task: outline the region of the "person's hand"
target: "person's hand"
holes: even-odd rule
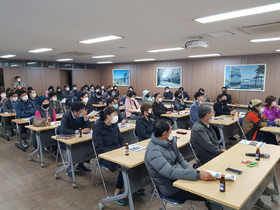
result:
[[[204,181],[211,181],[216,180],[216,178],[208,172],[204,171],[201,170],[200,173],[200,179]]]
[[[51,123],[47,121],[46,120],[45,125],[50,126],[51,124]]]
[[[89,133],[90,132],[90,128],[84,128],[82,131],[82,133]]]
[[[171,114],[172,112],[171,111],[167,111],[166,114]]]
[[[275,120],[274,120],[276,124],[280,124],[280,120],[276,118]]]
[[[186,111],[190,111],[190,108],[185,108]]]
[[[234,116],[236,113],[236,111],[232,111],[231,110],[230,115]]]
[[[88,116],[87,115],[88,119],[92,119],[96,117],[94,116]]]
[[[84,109],[82,112],[82,114],[84,119],[87,119],[88,118],[87,113]]]
[[[100,101],[99,104],[103,105],[103,101]]]
[[[227,151],[223,148],[219,149],[224,152]]]
[[[124,120],[122,120],[121,123],[121,125],[125,125],[126,121]]]

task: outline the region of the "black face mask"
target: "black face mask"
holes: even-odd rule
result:
[[[42,105],[43,108],[46,109],[49,107],[49,104],[46,104]]]
[[[226,104],[227,101],[226,100],[222,100],[222,103],[225,104]]]
[[[227,92],[226,91],[222,91],[222,94],[226,94]]]

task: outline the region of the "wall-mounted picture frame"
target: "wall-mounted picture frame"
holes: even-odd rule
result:
[[[156,72],[156,87],[164,87],[168,86],[170,88],[177,88],[181,87],[182,81],[182,67],[157,67]]]
[[[113,69],[113,85],[120,86],[130,86],[130,70],[128,69]]]
[[[224,85],[228,90],[247,91],[265,91],[266,71],[266,64],[248,64],[244,65],[227,65],[225,66],[224,75]]]

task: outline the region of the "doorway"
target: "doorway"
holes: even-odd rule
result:
[[[60,70],[60,82],[62,89],[64,86],[64,85],[68,84],[70,87],[71,89],[72,85],[72,70]]]

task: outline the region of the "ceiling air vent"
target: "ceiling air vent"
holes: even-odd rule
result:
[[[94,55],[90,53],[86,53],[80,52],[71,51],[69,52],[65,52],[58,55],[62,55],[77,56],[90,56]]]
[[[262,34],[271,33],[280,32],[280,22],[275,22],[271,23],[268,23],[259,25],[255,25],[243,27],[239,29],[241,31],[247,34]]]

